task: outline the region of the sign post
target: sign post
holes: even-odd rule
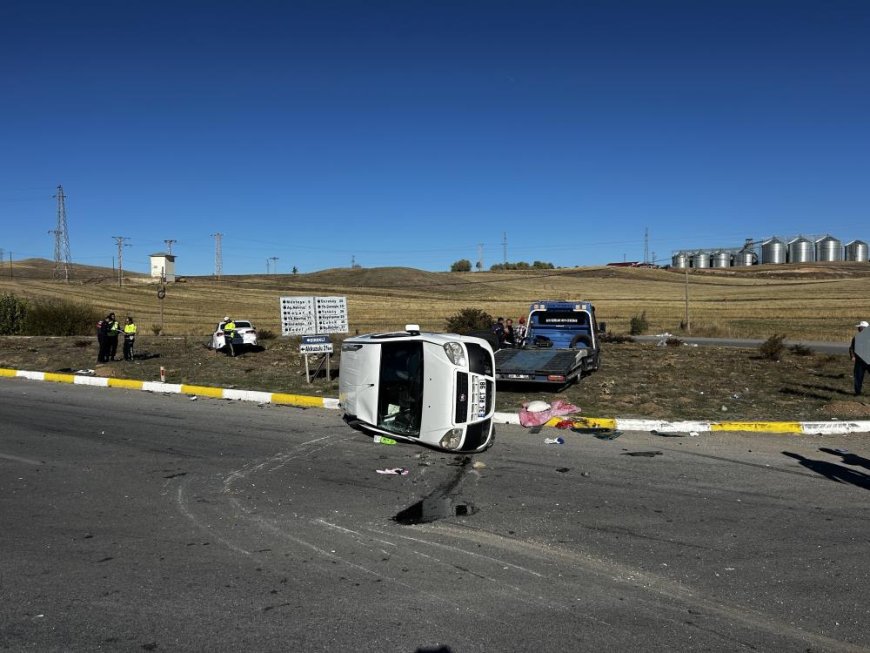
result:
[[[280,303],[282,330],[282,336],[294,335],[301,336],[300,352],[305,356],[306,380],[311,384],[311,375],[309,365],[309,356],[313,355],[322,357],[315,374],[326,364],[327,379],[331,380],[331,355],[333,351],[333,345],[329,335],[333,333],[349,333],[348,323],[346,297],[340,296],[328,297],[305,296],[301,297],[280,297]]]

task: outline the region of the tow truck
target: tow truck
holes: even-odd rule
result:
[[[526,336],[516,347],[498,349],[495,354],[496,381],[561,385],[567,385],[582,375],[598,369],[600,365],[600,350],[599,335],[607,329],[605,323],[597,323],[593,303],[586,301],[541,300],[531,303],[527,320],[528,330]]]
[[[339,402],[345,422],[352,427],[370,434],[423,445],[453,453],[480,453],[491,446],[495,436],[493,417],[495,406],[495,366],[492,348],[486,340],[466,335],[421,332],[418,325],[408,324],[405,331],[354,336],[343,341],[339,369]]]

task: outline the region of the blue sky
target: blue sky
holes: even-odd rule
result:
[[[740,246],[745,238],[831,234],[844,241],[870,238],[870,4],[864,0],[520,1],[175,1],[48,2],[13,0],[0,5],[0,247],[17,258],[53,258],[57,184],[65,190],[72,260],[79,263],[111,266],[118,250],[113,236],[125,236],[124,268],[147,272],[148,254],[166,249],[164,240],[173,238],[178,274],[213,274],[216,232],[222,233],[223,274],[259,273],[270,270],[308,272],[333,267],[397,265],[444,271],[457,259],[476,261],[482,248],[484,265],[508,261],[549,261],[560,267],[644,259],[644,230],[649,232],[649,252],[666,263],[675,249]]]

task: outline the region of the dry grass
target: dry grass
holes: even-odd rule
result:
[[[280,333],[279,297],[290,295],[344,295],[348,300],[351,333],[400,328],[407,322],[419,322],[425,329],[442,330],[448,316],[467,306],[479,307],[495,316],[521,316],[533,299],[588,299],[595,303],[599,320],[607,321],[609,331],[627,334],[631,318],[645,311],[651,334],[666,331],[677,334],[685,316],[685,297],[687,277],[692,335],[766,338],[775,333],[785,333],[789,339],[844,341],[851,336],[855,320],[870,318],[870,264],[838,264],[780,265],[728,270],[676,271],[601,267],[552,270],[469,273],[434,273],[405,268],[337,269],[302,275],[258,275],[239,277],[189,277],[168,286],[164,307],[164,335],[207,335],[224,313],[251,320],[259,327]],[[6,268],[0,270],[0,293],[11,292],[27,298],[59,296],[96,306],[101,311],[134,315],[141,329],[149,332],[152,324],[161,323],[156,283],[143,275],[128,276],[122,289],[110,269],[74,267],[71,284],[51,280],[51,261],[26,261],[15,264],[13,279]]]

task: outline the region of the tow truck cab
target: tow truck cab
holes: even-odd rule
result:
[[[355,428],[405,441],[419,443],[450,452],[475,453],[488,449],[494,438],[493,414],[495,407],[494,355],[490,345],[483,339],[453,334],[422,333],[416,325],[406,325],[406,331],[363,335],[346,339],[342,345],[339,374],[339,400],[346,422]]]

